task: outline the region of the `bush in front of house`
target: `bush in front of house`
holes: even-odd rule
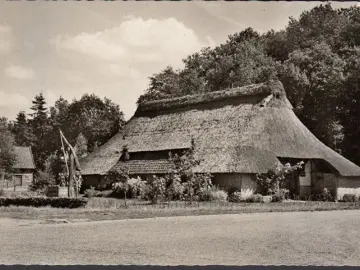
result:
[[[273,196],[272,194],[272,198],[271,202],[282,202],[287,199],[289,199],[289,195],[290,193],[288,189],[279,189]]]
[[[230,199],[232,195],[236,192],[241,192],[241,191],[238,187],[232,186],[230,186],[227,190],[229,200]]]
[[[139,191],[140,195],[140,198],[144,200],[148,200],[152,202],[153,203],[157,203],[165,199],[166,197],[166,181],[164,177],[160,177],[154,176],[154,178],[150,180],[144,186],[143,185]]]
[[[1,197],[0,200],[0,207],[15,206],[39,207],[44,207],[48,206],[56,208],[77,208],[85,206],[87,202],[87,200],[83,198],[60,198],[38,197],[11,197],[7,198]]]
[[[236,202],[236,203],[240,202],[244,202],[249,201],[252,196],[253,196],[254,192],[252,189],[245,189],[241,191],[237,191],[233,192],[231,196],[229,196],[229,201],[232,202]]]
[[[229,199],[230,202],[239,203],[259,203],[263,201],[263,196],[260,194],[253,194],[253,192],[250,188],[250,190],[245,190],[241,192],[234,192],[232,196]]]
[[[145,184],[140,178],[132,178],[125,182],[117,182],[113,184],[111,196],[114,197],[123,199],[124,197],[125,199],[125,192],[126,194],[126,198],[131,199],[138,198],[141,194]]]
[[[96,191],[94,187],[90,187],[90,189],[86,189],[84,192],[84,197],[90,198],[94,197],[98,197],[101,192],[97,190]]]
[[[213,188],[205,189],[204,189],[197,194],[199,195],[197,195],[200,201],[219,201],[223,202],[227,201],[228,195],[226,191],[221,190],[216,187],[211,187]]]
[[[342,200],[344,202],[358,202],[359,200],[359,198],[354,194],[344,194]]]
[[[243,199],[242,201],[241,191],[235,191],[237,192],[233,192],[233,194],[228,198],[229,202],[239,203],[244,201]]]
[[[179,174],[174,174],[172,173],[165,176],[166,184],[166,191],[165,197],[166,195],[167,200],[181,200],[184,198],[184,194],[185,188],[183,183],[181,182],[181,178]]]
[[[263,201],[263,196],[260,194],[253,194],[247,201],[247,202],[260,203]]]
[[[321,191],[323,192],[312,194],[311,196],[311,200],[314,201],[323,201],[325,202],[334,201],[335,198],[332,195],[330,191],[326,188],[325,188]]]
[[[31,191],[45,191],[48,186],[56,184],[56,180],[54,174],[52,173],[50,161],[46,161],[45,165],[45,169],[43,171],[39,171],[35,173],[34,177],[33,182],[30,187]]]

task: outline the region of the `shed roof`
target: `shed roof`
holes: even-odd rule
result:
[[[16,161],[13,167],[13,168],[18,169],[36,169],[32,152],[31,147],[16,146],[15,145],[14,150],[16,157]]]

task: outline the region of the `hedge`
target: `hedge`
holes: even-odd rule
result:
[[[44,207],[48,206],[56,208],[78,208],[86,205],[87,201],[86,199],[82,198],[61,198],[41,197],[16,197],[12,198],[0,198],[0,207],[7,206],[25,206],[40,207]]]

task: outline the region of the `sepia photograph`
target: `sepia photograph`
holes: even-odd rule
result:
[[[249,266],[360,266],[360,2],[199,1],[29,1],[1,1],[0,9],[0,265],[32,265]]]

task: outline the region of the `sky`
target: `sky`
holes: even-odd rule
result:
[[[0,115],[13,120],[18,112],[22,110],[29,112],[31,100],[42,91],[50,107],[61,96],[70,101],[87,93],[109,98],[118,105],[124,113],[126,120],[130,118],[136,110],[136,101],[148,86],[149,76],[160,71],[168,65],[178,68],[183,68],[182,59],[204,47],[213,47],[226,41],[228,35],[239,32],[250,26],[261,33],[272,29],[277,30],[284,29],[291,16],[298,18],[302,11],[310,9],[321,2],[203,2],[199,1],[187,2],[146,2],[98,1],[91,2],[81,1],[1,1],[0,6]],[[332,2],[333,7],[349,7],[357,2]]]

